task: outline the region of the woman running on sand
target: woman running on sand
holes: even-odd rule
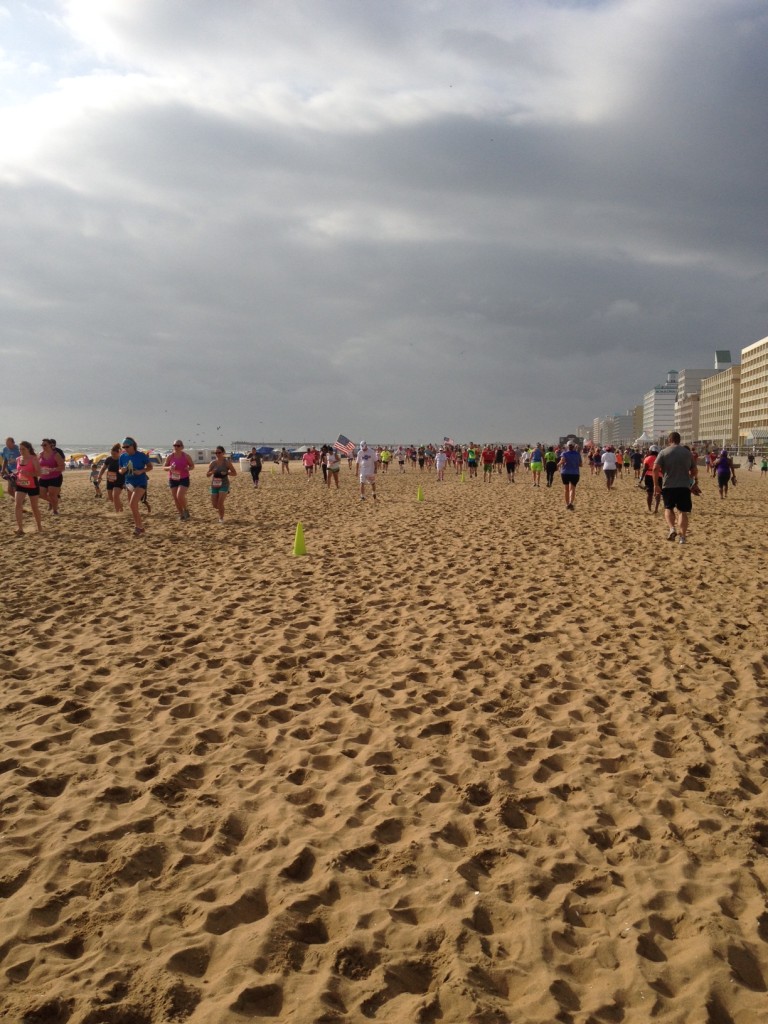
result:
[[[134,536],[141,536],[144,532],[144,525],[140,515],[139,506],[143,500],[146,505],[146,493],[148,486],[148,474],[154,466],[145,452],[139,451],[136,441],[130,437],[125,437],[122,443],[122,453],[119,458],[119,472],[124,476],[127,489],[129,493],[128,501],[134,524]]]
[[[125,482],[124,477],[120,473],[120,445],[116,444],[112,448],[109,456],[104,459],[99,474],[99,483],[106,474],[106,485],[108,498],[111,502],[116,513],[122,513],[122,496]]]
[[[63,482],[63,475],[65,464],[63,457],[56,449],[52,439],[42,439],[42,450],[38,460],[40,472],[39,479],[39,496],[48,503],[54,515],[58,515],[60,493]]]
[[[326,483],[329,489],[333,481],[337,490],[339,486],[339,480],[341,461],[340,453],[334,449],[329,449],[324,456],[326,471]]]
[[[194,470],[195,466],[191,457],[184,449],[184,442],[177,438],[173,445],[173,451],[166,459],[164,467],[169,473],[169,484],[174,502],[181,521],[186,521],[191,517],[187,505],[187,499],[190,482],[190,472]]]
[[[574,511],[575,507],[575,495],[576,487],[579,481],[582,458],[573,441],[569,441],[567,447],[562,453],[558,465],[564,487],[565,508]]]
[[[220,525],[224,523],[224,509],[226,497],[229,492],[229,478],[236,476],[236,469],[226,453],[224,448],[220,446],[216,448],[215,458],[211,461],[206,475],[211,479],[210,489],[212,506],[217,512]]]
[[[38,459],[34,450],[29,442],[23,441],[19,444],[20,455],[16,463],[15,494],[15,516],[17,525],[16,536],[24,535],[23,522],[23,514],[25,499],[29,498],[32,513],[36,523],[38,533],[42,533],[42,524],[39,506],[39,493],[38,480],[40,472],[40,467]]]

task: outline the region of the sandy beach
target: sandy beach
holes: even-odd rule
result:
[[[224,528],[215,523],[201,466],[193,473],[189,523],[177,521],[161,470],[153,472],[151,513],[144,538],[93,496],[86,472],[66,474],[61,517],[44,516],[45,534],[14,539],[11,503],[2,498],[5,642],[0,659],[3,736],[0,758],[0,1020],[28,1024],[232,1024],[248,1020],[508,1024],[759,1024],[768,1006],[768,626],[765,613],[767,481],[745,471],[726,502],[703,473],[686,548],[666,542],[662,517],[647,514],[644,493],[625,479],[609,494],[602,479],[581,478],[576,512],[564,511],[560,484],[535,491],[522,471],[515,486],[393,471],[380,478],[380,501],[359,503],[353,474],[344,468],[338,494],[293,466],[288,478],[266,468],[258,492],[247,475],[235,481]],[[297,521],[304,526],[307,556],[292,554]]]

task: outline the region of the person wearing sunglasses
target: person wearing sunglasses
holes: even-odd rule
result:
[[[184,442],[178,438],[173,445],[173,451],[166,459],[164,467],[169,473],[169,485],[180,520],[185,521],[189,519],[190,515],[187,505],[187,498],[190,481],[190,472],[194,470],[195,466],[191,457],[184,449]]]
[[[60,493],[63,482],[63,474],[65,466],[65,462],[60,450],[56,448],[55,441],[51,439],[43,439],[41,443],[41,453],[38,460],[40,468],[39,489],[40,497],[49,504],[50,508],[54,515],[58,515]]]
[[[126,437],[122,443],[122,453],[119,458],[119,471],[124,477],[129,496],[128,501],[134,524],[134,536],[141,536],[144,532],[144,526],[139,509],[139,504],[145,499],[148,486],[148,474],[152,469],[152,463],[148,455],[138,449],[136,442],[132,437]]]

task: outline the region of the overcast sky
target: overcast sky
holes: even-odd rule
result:
[[[2,436],[94,442],[130,433],[149,444],[172,440],[325,440],[344,432],[356,440],[547,439],[634,405],[672,369],[712,365],[716,348],[739,349],[768,334],[766,215],[768,194],[768,6],[764,0],[456,0],[8,0],[0,6],[0,355],[3,377]]]

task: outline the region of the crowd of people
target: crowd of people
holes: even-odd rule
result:
[[[377,500],[376,480],[380,473],[434,473],[438,483],[444,482],[448,471],[469,480],[480,476],[487,485],[500,478],[513,485],[520,471],[534,488],[552,487],[559,472],[565,509],[575,511],[576,489],[583,471],[603,477],[609,492],[623,476],[645,489],[648,512],[656,514],[663,502],[669,540],[686,541],[692,494],[701,493],[698,481],[699,461],[716,480],[721,500],[737,482],[733,460],[726,449],[699,454],[680,442],[680,435],[672,431],[665,447],[579,445],[575,439],[556,445],[458,445],[446,438],[442,445],[404,446],[370,446],[365,442],[310,447],[301,454],[301,468],[308,479],[321,472],[326,487],[338,489],[343,458],[357,474],[360,500]],[[173,506],[181,522],[191,518],[187,500],[191,474],[197,467],[179,438],[161,466],[128,435],[121,443],[113,445],[110,452],[90,466],[90,476],[97,498],[102,496],[102,482],[113,511],[120,514],[126,501],[136,537],[144,534],[150,472],[159,467],[166,472]],[[41,501],[57,517],[67,461],[55,439],[43,438],[39,453],[27,440],[17,444],[10,436],[1,452],[0,473],[14,501],[16,536],[22,536],[27,502],[38,533],[42,531]],[[220,524],[225,522],[226,500],[238,469],[222,445],[217,447],[206,471],[211,506]],[[255,447],[239,463],[247,467],[253,488],[258,488],[263,466],[262,456]],[[292,454],[284,447],[272,456],[284,474],[291,472]],[[768,458],[761,456],[760,475],[768,475]],[[756,456],[747,456],[748,472],[756,466]]]

